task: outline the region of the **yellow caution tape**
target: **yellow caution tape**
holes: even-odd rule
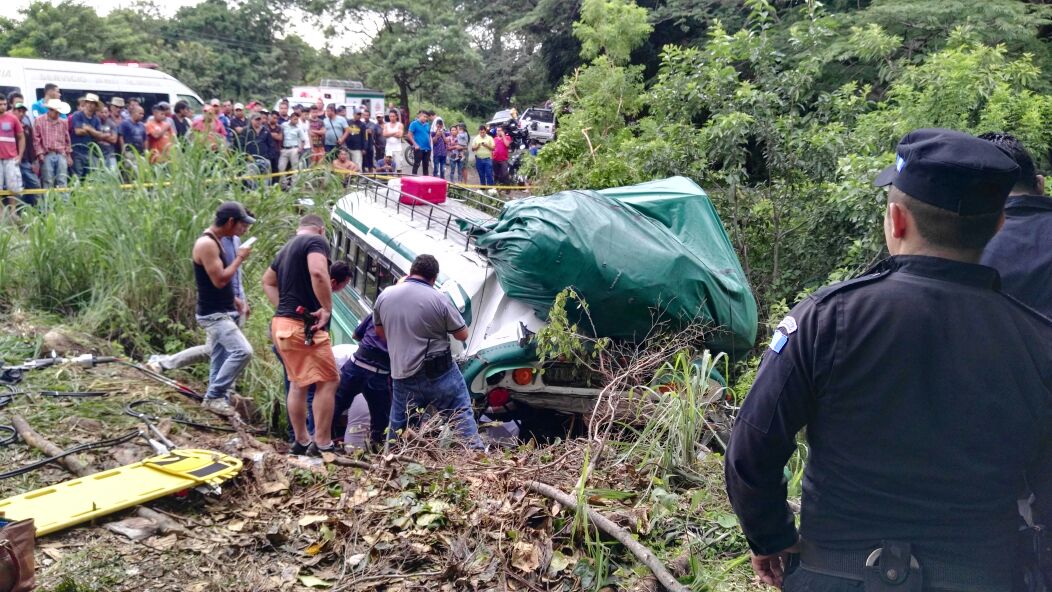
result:
[[[406,177],[402,175],[386,175],[378,173],[357,173],[332,169],[324,167],[312,167],[303,169],[264,174],[239,176],[226,179],[206,179],[205,183],[213,183],[227,181],[259,180],[300,174],[310,172],[326,171],[338,175],[352,175],[383,180],[387,180]],[[17,193],[7,190],[0,190],[0,197],[27,195],[39,195],[55,193],[68,193],[75,187],[65,187],[63,188],[33,189],[23,190]],[[474,189],[517,190],[530,190],[531,186],[480,185],[470,184],[456,184],[455,186]],[[123,190],[146,189],[171,186],[170,181],[135,184],[122,183],[118,187]],[[86,190],[95,188],[91,186],[76,187],[77,190]]]

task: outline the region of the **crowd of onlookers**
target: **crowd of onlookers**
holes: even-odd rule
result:
[[[457,182],[467,182],[465,164],[473,154],[480,184],[507,183],[511,140],[500,127],[491,131],[482,125],[474,137],[463,122],[449,127],[434,112],[422,111],[406,126],[406,110],[390,109],[386,114],[360,109],[348,114],[347,106],[321,103],[305,106],[283,100],[272,111],[256,100],[247,105],[213,99],[196,114],[187,102],[150,104],[148,114],[139,99],[114,97],[107,103],[91,92],[77,99],[76,109],[63,100],[58,85],[46,84],[43,97],[30,105],[18,91],[0,99],[0,166],[2,170],[2,187],[29,204],[36,204],[35,194],[23,190],[65,188],[71,175],[83,179],[90,171],[103,168],[123,175],[134,171],[143,155],[150,164],[164,163],[173,143],[195,138],[215,150],[228,149],[243,153],[250,173],[266,175],[330,163],[334,170],[343,173],[397,173],[403,170],[407,147],[412,151],[412,173],[442,177]],[[282,176],[280,182],[287,185],[291,176]]]

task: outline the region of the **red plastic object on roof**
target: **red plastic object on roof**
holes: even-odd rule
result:
[[[447,190],[447,181],[437,177],[421,176],[419,177],[404,177],[401,181],[401,189],[403,193],[400,197],[401,203],[411,205],[440,204],[446,202]]]

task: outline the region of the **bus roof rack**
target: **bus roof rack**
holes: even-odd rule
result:
[[[410,221],[420,221],[425,224],[425,229],[438,228],[442,229],[444,238],[456,237],[463,240],[465,251],[473,244],[475,231],[500,213],[505,204],[505,200],[453,183],[449,183],[447,196],[456,201],[448,201],[444,204],[434,204],[390,186],[381,180],[358,174],[351,177],[355,187],[376,203],[400,213],[407,209]],[[409,175],[384,175],[400,177]],[[466,230],[461,228],[462,221]]]

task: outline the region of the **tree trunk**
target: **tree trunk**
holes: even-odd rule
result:
[[[404,109],[406,114],[411,114],[409,107],[409,82],[399,78],[395,80],[399,89],[399,93],[401,108]],[[402,122],[403,124],[407,124],[409,122]]]

